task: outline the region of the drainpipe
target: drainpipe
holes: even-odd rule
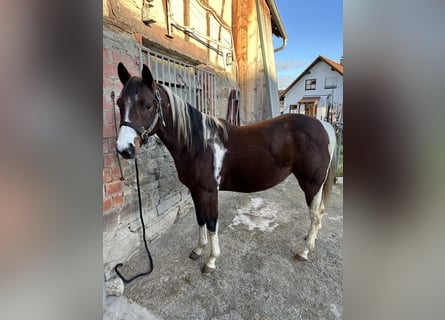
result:
[[[171,18],[172,14],[170,9],[171,7],[171,5],[170,0],[166,0],[167,22],[167,37],[172,38],[173,38],[171,30]]]
[[[271,11],[272,17],[273,17],[282,36],[282,40],[283,42],[281,46],[275,49],[274,48],[274,52],[277,52],[285,48],[287,44],[288,37],[283,23],[277,7],[275,1],[276,0],[268,0],[269,7]]]

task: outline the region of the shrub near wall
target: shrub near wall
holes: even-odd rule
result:
[[[117,64],[122,61],[132,75],[140,74],[138,43],[133,37],[127,35],[104,29],[103,40],[103,206],[104,227],[103,234],[103,260],[108,270],[117,263],[123,261],[138,249],[142,248],[140,224],[134,160],[120,159],[122,172],[120,168],[115,148],[116,134],[114,119],[119,123],[120,119],[118,108],[113,106],[110,92],[115,91],[116,101],[122,87],[117,75]],[[187,189],[179,182],[173,160],[164,145],[153,136],[145,147],[141,148],[141,152],[138,159],[144,219],[146,224],[147,239],[151,240],[157,237],[170,227],[180,215],[187,213],[192,206],[191,198]]]

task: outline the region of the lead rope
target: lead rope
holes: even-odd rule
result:
[[[113,91],[112,90],[111,95],[113,106],[113,115],[114,123],[115,135],[117,139],[118,134],[117,130],[117,126],[115,110],[115,92]],[[120,171],[120,175],[121,175],[119,179],[124,182],[124,178],[122,172],[122,168],[119,156],[117,150],[117,148],[115,148],[116,152],[116,158],[117,158]]]
[[[148,248],[146,237],[145,229],[145,225],[143,217],[142,206],[140,187],[139,176],[139,172],[138,168],[137,157],[135,157],[135,162],[136,178],[138,195],[139,209],[140,219],[142,227],[143,238],[144,246],[150,262],[150,269],[146,272],[141,273],[136,275],[129,279],[127,279],[122,275],[118,269],[124,265],[122,263],[118,263],[114,268],[117,275],[121,278],[124,283],[129,283],[137,278],[142,276],[149,275],[153,270],[153,262],[152,257]],[[113,102],[113,107],[115,107],[114,100],[115,95],[113,90],[111,95]],[[123,180],[122,171],[121,166],[121,180]],[[114,117],[115,122],[117,121],[114,113]],[[118,154],[117,156],[118,160],[119,158]],[[119,162],[119,167],[120,165],[120,160]],[[114,110],[113,108],[113,114]]]

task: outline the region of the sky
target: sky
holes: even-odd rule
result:
[[[307,68],[320,54],[339,63],[343,53],[343,0],[275,0],[279,12],[286,31],[288,36],[288,41],[285,49],[275,53],[275,58],[279,90],[285,89],[290,83],[300,75],[302,71]],[[282,44],[282,39],[274,37],[274,48],[279,48]]]

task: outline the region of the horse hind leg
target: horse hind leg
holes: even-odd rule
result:
[[[321,228],[322,216],[324,212],[324,205],[322,199],[322,192],[323,186],[321,186],[319,191],[315,195],[312,200],[309,207],[309,214],[311,222],[309,230],[302,247],[297,253],[296,258],[301,261],[305,261],[308,260],[308,255],[309,251],[313,251],[315,247],[315,241],[317,237],[318,233]]]

